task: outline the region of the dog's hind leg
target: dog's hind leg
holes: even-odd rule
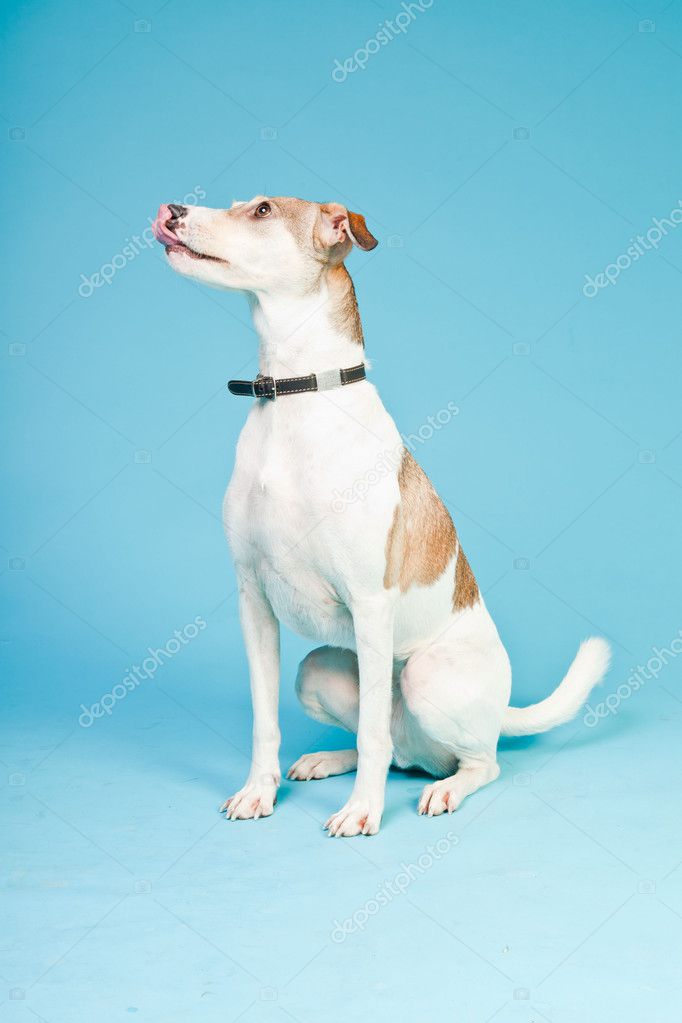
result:
[[[359,677],[357,656],[350,650],[328,647],[322,647],[313,651],[304,658],[299,668],[296,684],[297,694],[307,714],[315,720],[353,732],[357,732],[359,709]],[[287,777],[294,780],[320,779],[354,771],[357,765],[357,749],[303,754],[289,769]]]
[[[418,814],[433,816],[439,815],[446,811],[450,814],[459,807],[464,798],[499,777],[500,770],[495,760],[489,759],[478,761],[462,757],[458,762],[458,770],[455,774],[425,786],[418,804]]]
[[[423,736],[424,758],[415,757],[416,762],[430,770],[429,761],[444,765],[449,776],[426,786],[418,803],[418,813],[431,816],[456,810],[466,797],[498,777],[499,769],[496,760],[496,749],[502,717],[507,704],[510,684],[508,662],[502,646],[481,650],[454,650],[443,644],[413,655],[401,673],[401,686],[407,714],[412,718],[412,738],[415,743],[415,729]]]
[[[346,750],[324,751],[313,753],[303,754],[291,767],[287,773],[287,779],[300,781],[317,780],[354,771],[357,766],[357,749],[347,749]]]
[[[315,720],[356,733],[359,715],[359,672],[357,655],[350,650],[326,646],[311,651],[300,664],[296,681],[297,694],[307,714]]]

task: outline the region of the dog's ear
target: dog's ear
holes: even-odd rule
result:
[[[348,211],[348,232],[355,245],[366,251],[374,249],[378,244],[378,240],[373,236],[367,227],[364,216],[358,213]]]
[[[371,250],[377,246],[378,242],[366,226],[365,218],[360,214],[349,211],[339,203],[330,203],[320,206],[320,222],[318,226],[317,237],[323,248],[332,248],[336,245],[349,241],[365,251]]]

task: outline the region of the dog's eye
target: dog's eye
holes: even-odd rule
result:
[[[256,217],[261,218],[267,217],[271,212],[271,205],[267,202],[263,202],[255,209],[254,214]]]

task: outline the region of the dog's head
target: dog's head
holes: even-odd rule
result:
[[[168,260],[174,270],[216,287],[258,293],[274,292],[305,293],[314,288],[324,268],[341,263],[346,257],[354,244],[365,250],[373,249],[378,243],[366,227],[364,217],[337,203],[320,204],[289,197],[257,197],[247,202],[238,202],[226,209],[170,204],[161,206],[153,226],[155,236],[165,247]]]

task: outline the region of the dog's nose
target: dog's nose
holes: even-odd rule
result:
[[[168,208],[171,214],[173,221],[184,217],[187,212],[187,208],[184,206],[176,204],[168,204]]]

